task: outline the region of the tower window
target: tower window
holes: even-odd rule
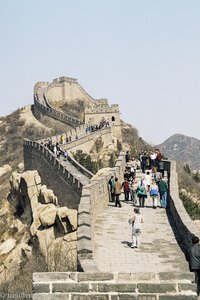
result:
[[[112,121],[114,122],[115,121],[115,117],[113,115],[112,117]]]

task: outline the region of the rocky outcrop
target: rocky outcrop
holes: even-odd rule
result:
[[[21,173],[13,172],[10,179],[11,189],[9,199],[14,205],[16,209],[16,212],[20,220],[14,225],[20,227],[20,223],[24,226],[28,226],[29,230],[30,238],[36,240],[40,250],[46,261],[49,270],[60,270],[65,271],[72,270],[70,271],[76,270],[76,264],[77,260],[76,251],[76,243],[77,239],[76,235],[77,227],[77,211],[73,209],[69,209],[66,207],[60,207],[57,205],[58,201],[57,196],[55,196],[53,191],[49,189],[44,185],[41,184],[41,179],[39,173],[36,171],[28,171]],[[14,240],[8,240],[8,244],[14,246],[7,249],[11,251],[15,248]],[[23,251],[24,255],[28,255],[30,252],[28,248],[24,244]],[[0,252],[0,258],[1,256],[1,250]]]
[[[40,191],[39,197],[39,201],[44,204],[52,203],[56,205],[58,205],[58,201],[57,196],[55,196],[53,191],[49,189],[47,189],[46,185],[42,185]]]
[[[5,165],[2,167],[0,167],[0,177],[12,171],[12,169],[10,165]]]

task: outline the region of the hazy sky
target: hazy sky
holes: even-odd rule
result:
[[[93,98],[108,98],[110,104],[119,103],[123,120],[131,124],[138,129],[140,135],[144,140],[157,144],[163,141],[174,133],[182,133],[200,139],[200,0],[194,0],[80,0],[0,0],[0,95],[1,99],[0,112],[1,116],[8,114],[25,105],[33,103],[33,86],[38,81],[50,81],[57,77],[64,76],[77,78],[79,82]]]

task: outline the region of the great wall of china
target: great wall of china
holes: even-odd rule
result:
[[[187,270],[164,272],[155,271],[147,272],[143,269],[139,272],[133,272],[126,268],[126,272],[115,271],[107,272],[99,271],[98,263],[95,259],[95,253],[96,245],[94,239],[96,222],[102,210],[106,210],[109,203],[108,178],[113,174],[121,179],[123,178],[125,163],[124,153],[120,153],[115,165],[107,175],[95,179],[92,174],[77,162],[70,153],[71,149],[84,149],[84,145],[88,145],[93,140],[100,136],[106,140],[112,139],[113,135],[121,140],[121,133],[119,111],[118,105],[108,106],[106,99],[94,100],[78,83],[76,79],[65,77],[61,77],[50,83],[42,82],[35,84],[34,95],[34,114],[38,119],[44,115],[60,121],[73,127],[64,134],[71,137],[71,142],[65,145],[70,154],[67,164],[53,155],[45,145],[45,141],[24,141],[24,161],[26,170],[38,170],[45,184],[54,190],[58,196],[60,206],[66,205],[78,210],[77,252],[78,256],[78,272],[50,273],[33,273],[33,299],[67,299],[76,300],[109,299],[116,300],[125,299],[156,300],[181,299],[198,299],[196,292],[196,286],[193,282],[195,276]],[[179,196],[175,161],[165,161],[165,168],[168,173],[170,190],[169,197],[170,205],[167,210],[173,221],[173,225],[180,246],[183,251],[191,244],[191,234],[200,234],[185,210]],[[61,112],[53,108],[53,100],[56,94],[59,100],[73,98],[71,91],[72,86],[76,91],[76,95],[85,97],[90,107],[86,109],[85,120],[81,120]],[[86,124],[94,117],[97,122],[103,117],[108,118],[110,126],[89,134],[85,133]],[[60,135],[51,137],[53,141],[59,141]]]

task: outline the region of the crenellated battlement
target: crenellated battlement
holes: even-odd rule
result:
[[[67,76],[64,76],[57,78],[52,81],[55,83],[60,83],[67,82],[71,83],[78,84],[78,82],[76,78],[66,77]]]
[[[94,105],[93,105],[89,107],[85,108],[85,113],[90,114],[103,113],[107,114],[108,113],[119,113],[119,105],[117,104],[113,104],[110,106],[107,104],[96,104]]]

